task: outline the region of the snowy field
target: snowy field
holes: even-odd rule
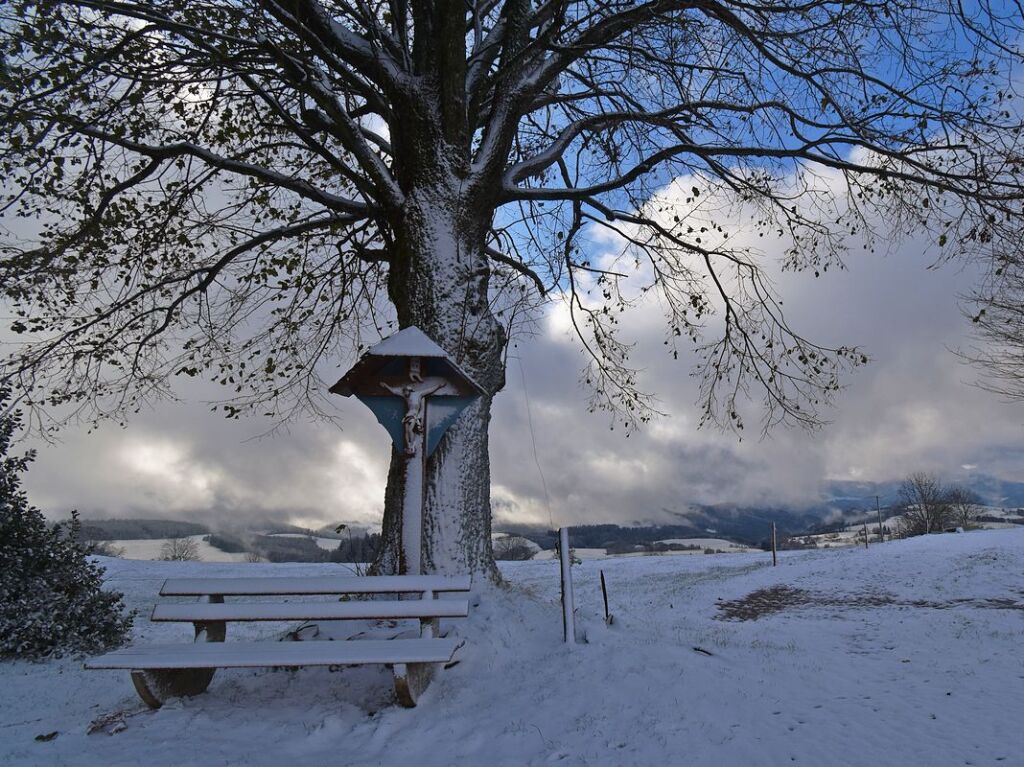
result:
[[[172,539],[118,539],[107,542],[123,551],[122,555],[125,559],[142,560],[157,560],[161,558],[163,545]],[[185,536],[197,544],[197,553],[200,561],[209,562],[245,562],[247,554],[243,553],[227,553],[213,546],[205,540],[206,535]],[[272,534],[268,537],[293,538],[305,538],[313,541],[322,549],[329,551],[337,550],[340,540],[301,534],[285,534]]]
[[[123,550],[123,558],[133,560],[156,560],[161,557],[163,545],[172,539],[119,539],[109,541],[110,544]],[[246,553],[230,553],[222,551],[204,540],[205,535],[185,536],[196,543],[199,560],[209,562],[245,562]]]
[[[389,673],[379,668],[220,671],[206,694],[149,712],[135,696],[127,672],[84,672],[80,660],[0,664],[0,764],[53,766],[311,765],[446,767],[453,765],[686,765],[690,767],[935,767],[1024,765],[1024,529],[913,538],[860,549],[782,552],[777,569],[765,553],[699,557],[634,557],[587,561],[573,568],[581,627],[587,643],[562,645],[556,562],[503,563],[508,587],[482,589],[470,620],[452,623],[467,642],[456,666],[440,674],[415,710],[395,706]],[[145,618],[164,577],[190,575],[289,575],[334,573],[338,565],[151,562],[104,559],[111,587],[124,591],[129,604],[143,612],[136,625],[136,641],[188,639],[192,627],[149,623]],[[229,626],[229,637],[279,637],[282,626]],[[598,583],[599,569],[605,570],[615,624],[605,627]],[[108,724],[89,736],[91,722]]]

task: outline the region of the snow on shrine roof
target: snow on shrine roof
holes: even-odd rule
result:
[[[375,356],[403,356],[436,357],[447,358],[448,354],[417,327],[410,326],[383,340],[369,349],[366,353]]]
[[[370,348],[340,380],[328,389],[332,393],[350,397],[358,389],[365,387],[391,359],[406,357],[419,357],[439,360],[446,376],[456,388],[463,389],[466,394],[482,395],[485,391],[444,350],[417,327],[410,326],[387,338]]]

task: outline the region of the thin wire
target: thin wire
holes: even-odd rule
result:
[[[538,455],[536,439],[533,425],[530,401],[527,388],[525,374],[521,360],[517,355],[516,360],[520,371],[527,413],[527,417],[531,438],[534,461],[541,479],[545,499],[545,503],[549,518],[550,529],[555,530],[556,529],[553,519],[547,483]]]

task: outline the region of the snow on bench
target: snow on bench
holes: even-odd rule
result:
[[[238,602],[226,603],[161,604],[154,607],[150,620],[154,622],[197,622],[201,623],[231,621],[243,622],[336,620],[359,619],[417,619],[466,617],[470,613],[468,600],[411,600],[404,601],[326,602],[320,603],[298,602]]]
[[[336,577],[263,577],[241,578],[186,578],[166,580],[160,592],[161,596],[198,596],[214,594],[225,596],[364,594],[434,592],[468,592],[471,588],[471,579],[467,577],[435,576],[340,576]]]
[[[426,576],[186,578],[166,580],[159,593],[163,596],[206,596],[206,602],[186,604],[156,604],[150,620],[158,622],[193,622],[195,629],[195,644],[162,644],[124,648],[87,661],[87,669],[130,669],[135,689],[146,703],[156,709],[169,697],[198,694],[206,690],[217,668],[240,667],[284,667],[383,664],[392,666],[399,700],[405,706],[413,707],[433,675],[436,664],[450,662],[458,646],[456,639],[438,638],[440,618],[467,617],[470,605],[466,599],[437,599],[437,595],[471,590],[470,577]],[[298,621],[361,619],[419,619],[421,637],[389,640],[353,640],[337,642],[225,642],[227,621]],[[268,596],[355,595],[397,594],[419,595],[402,601],[225,601],[225,597]]]
[[[193,644],[157,644],[121,649],[87,662],[88,669],[131,669],[146,668],[155,670],[266,667],[286,667],[412,663],[445,663],[451,660],[458,645],[458,639],[432,639],[378,640],[288,642],[204,642]]]

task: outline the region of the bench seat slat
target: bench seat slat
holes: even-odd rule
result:
[[[470,591],[471,579],[467,576],[322,576],[315,577],[192,578],[176,578],[166,580],[160,592],[161,596],[199,596],[213,594],[228,596],[354,594],[436,592],[451,592]]]
[[[201,642],[193,644],[154,644],[125,648],[88,660],[85,664],[86,669],[125,669],[148,670],[205,668],[286,667],[340,665],[415,663],[442,663],[450,661],[458,645],[458,640],[451,638],[425,639],[286,642]]]
[[[248,603],[243,602],[214,604],[204,603],[182,604],[160,604],[155,606],[150,620],[156,622],[266,621],[377,619],[455,618],[469,616],[468,600],[440,600],[332,602]]]

